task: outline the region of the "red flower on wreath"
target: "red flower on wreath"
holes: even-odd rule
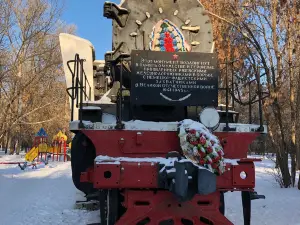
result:
[[[209,146],[207,147],[207,151],[210,155],[213,151],[213,150],[211,146]]]
[[[206,153],[200,150],[201,151],[198,151],[199,154],[201,158],[202,158],[206,157]]]
[[[190,144],[195,145],[199,144],[198,143],[197,141],[191,141]]]
[[[217,169],[218,168],[218,164],[216,163],[214,163],[211,165],[213,169]]]
[[[202,164],[202,167],[205,163],[205,160],[203,159],[202,158],[199,162],[201,166]]]
[[[199,141],[199,142],[201,145],[205,145],[206,143],[206,139],[203,137],[201,137]]]
[[[214,163],[219,161],[220,159],[219,155],[218,157],[217,155],[214,159],[213,157],[213,161]]]
[[[213,135],[209,134],[207,130],[199,128],[195,129],[189,128],[184,129],[185,133],[182,134],[186,136],[181,142],[185,145],[183,149],[184,151],[184,155],[189,159],[197,164],[202,166],[206,168],[212,172],[221,175],[224,171],[224,165],[222,164],[223,158],[224,153],[219,141]]]
[[[190,131],[189,129],[189,133],[192,134],[196,134],[196,130],[195,129],[191,129]]]

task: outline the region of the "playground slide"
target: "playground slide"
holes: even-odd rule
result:
[[[25,155],[25,160],[29,162],[32,162],[38,155],[38,148],[34,147]]]

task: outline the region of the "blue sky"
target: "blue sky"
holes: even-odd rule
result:
[[[77,35],[90,41],[91,41],[95,48],[96,52],[96,59],[103,59],[105,51],[111,51],[112,42],[111,40],[112,20],[103,17],[103,7],[105,0],[65,0],[65,10],[62,19],[70,24],[75,24],[77,27]],[[119,3],[121,0],[109,0],[112,2]]]

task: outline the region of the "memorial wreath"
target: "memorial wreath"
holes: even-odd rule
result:
[[[225,171],[224,154],[223,149],[218,138],[214,135],[201,123],[190,120],[184,120],[180,125],[179,129],[179,133],[180,143],[184,156],[195,164],[202,167],[207,169],[213,173],[217,175],[221,175]]]

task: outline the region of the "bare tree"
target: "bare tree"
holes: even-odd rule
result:
[[[46,125],[58,120],[65,124],[67,120],[59,118],[61,111],[65,113],[64,110],[66,100],[65,83],[63,74],[58,35],[61,32],[65,32],[74,33],[75,27],[64,24],[60,19],[63,7],[60,0],[0,0],[0,28],[0,46],[3,50],[0,60],[1,64],[0,79],[0,119],[0,140],[6,140],[8,145],[13,134],[20,134],[27,129]]]
[[[296,152],[298,152],[298,159],[300,159],[300,151],[296,149],[297,145],[296,130],[299,126],[296,119],[299,112],[296,108],[296,98],[300,101],[296,92],[299,79],[299,63],[296,59],[299,54],[297,51],[299,40],[299,3],[295,0],[276,1],[268,0],[245,0],[241,1],[221,1],[225,2],[227,15],[216,15],[216,13],[208,12],[209,14],[231,26],[235,30],[230,32],[231,40],[237,38],[238,42],[231,44],[237,47],[236,43],[243,43],[249,54],[245,54],[239,68],[246,68],[246,72],[243,76],[240,72],[241,78],[249,78],[254,73],[259,88],[264,89],[270,94],[269,98],[264,100],[264,114],[268,127],[269,135],[277,154],[277,163],[280,169],[283,181],[282,182],[284,187],[294,186],[295,182],[296,168]],[[264,73],[266,77],[266,84],[261,84],[260,73]],[[290,174],[288,159],[289,154],[291,155],[292,169]],[[247,69],[245,62],[250,62],[251,66]],[[247,92],[247,88],[243,86],[243,93]]]

